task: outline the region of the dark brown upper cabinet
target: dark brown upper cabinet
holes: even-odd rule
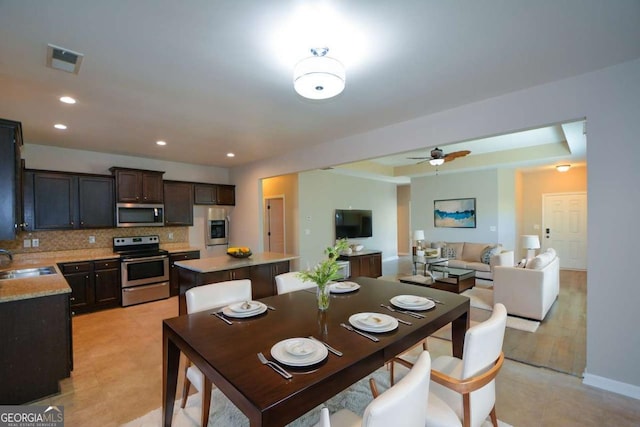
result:
[[[235,205],[235,186],[231,185],[215,184],[194,184],[194,194],[195,204],[206,205],[227,205],[231,206]]]
[[[193,221],[194,192],[192,183],[173,181],[164,181],[164,217],[166,226],[193,226]]]
[[[23,143],[22,138],[21,124],[18,122],[0,119],[0,201],[0,240],[14,240],[16,235],[18,228],[23,226],[22,221],[21,157],[20,152]]]
[[[118,203],[163,203],[163,181],[162,177],[165,172],[134,169],[115,167],[109,168],[115,178],[116,192],[116,199]]]

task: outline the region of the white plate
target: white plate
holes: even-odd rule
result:
[[[310,366],[318,363],[324,360],[328,355],[328,350],[323,344],[307,338],[291,338],[276,343],[270,350],[271,354],[275,360],[286,365],[297,367]],[[305,355],[301,355],[291,354],[290,351],[297,351],[292,349],[297,345],[301,345],[304,347],[312,348],[314,350]]]
[[[401,296],[396,296],[390,299],[390,303],[397,307],[407,310],[414,310],[421,311],[430,309],[434,307],[435,303],[428,299],[424,298],[424,303],[421,305],[416,305],[414,300],[414,304],[406,304],[401,297],[412,297],[414,296],[403,295],[399,295]],[[413,297],[416,298],[423,298],[421,297]],[[413,300],[409,300],[410,302]]]
[[[222,309],[222,312],[225,316],[237,318],[245,318],[255,316],[263,313],[267,310],[267,306],[260,302],[253,301],[258,304],[257,308],[250,311],[240,312],[233,311],[230,307],[232,306],[227,306]]]
[[[285,350],[288,354],[297,358],[303,358],[312,356],[317,350],[317,347],[313,341],[309,339],[291,339],[284,345]]]
[[[339,282],[328,285],[331,293],[346,293],[355,291],[359,289],[360,285],[354,282],[345,281],[343,282]]]
[[[380,333],[392,331],[398,327],[398,321],[394,318],[386,314],[365,312],[363,313],[358,313],[350,316],[349,323],[353,326],[364,331]]]
[[[429,300],[426,298],[420,296],[410,295],[399,295],[393,298],[398,302],[406,306],[424,306]]]
[[[255,301],[242,301],[244,302],[233,303],[228,306],[231,311],[239,313],[244,313],[256,311],[262,307],[262,303]]]

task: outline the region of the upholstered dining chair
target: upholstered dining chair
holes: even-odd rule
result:
[[[494,427],[498,426],[495,408],[495,379],[504,361],[504,355],[502,351],[507,315],[505,305],[495,304],[489,319],[468,329],[465,335],[463,359],[450,356],[441,356],[434,359],[431,372],[431,392],[428,398],[428,416],[426,427],[449,427],[453,426],[478,427],[490,416]],[[392,361],[410,368],[413,364],[399,357]]]
[[[315,283],[308,281],[304,281],[298,276],[298,272],[287,272],[275,276],[276,286],[278,295],[299,290],[311,288],[315,287]]]
[[[247,279],[221,282],[199,286],[190,289],[185,293],[187,312],[188,314],[218,308],[232,303],[252,300],[251,281]],[[206,427],[208,422],[211,398],[212,384],[208,381],[197,367],[189,361],[186,365],[182,397],[181,408],[185,407],[188,397],[191,385],[202,393],[202,413],[201,426]]]
[[[423,351],[409,373],[396,384],[379,395],[374,381],[370,378],[370,384],[374,398],[372,402],[366,407],[362,419],[357,415],[347,409],[343,409],[330,416],[327,408],[322,409],[319,423],[315,427],[385,427],[392,426],[415,427],[424,427],[428,414],[424,399],[429,395],[429,375],[431,367],[431,361],[429,352]]]

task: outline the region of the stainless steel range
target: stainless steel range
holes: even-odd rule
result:
[[[159,235],[127,237],[113,237],[113,250],[120,255],[121,263],[122,305],[127,306],[170,297],[169,272],[169,261],[168,252],[159,248]]]

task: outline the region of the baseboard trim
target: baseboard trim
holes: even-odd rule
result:
[[[635,385],[630,384],[591,374],[584,372],[583,384],[619,394],[636,399],[640,400],[640,387]]]

